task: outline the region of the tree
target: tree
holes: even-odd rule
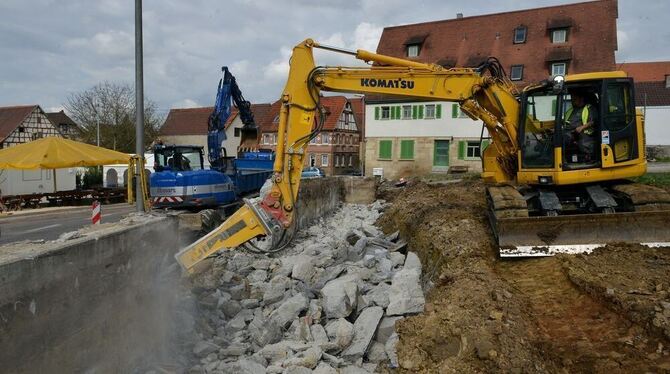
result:
[[[68,98],[64,108],[80,126],[82,141],[91,144],[96,144],[97,124],[99,120],[100,126],[100,146],[128,153],[135,153],[135,95],[133,87],[129,84],[114,83],[105,81],[94,86],[84,91],[72,94]],[[160,125],[163,121],[162,117],[158,115],[155,103],[145,98],[144,111],[144,149],[148,147],[157,136]]]

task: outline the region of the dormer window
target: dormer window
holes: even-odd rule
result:
[[[420,45],[418,44],[410,44],[412,45],[407,45],[407,57],[418,57],[420,50]]]
[[[665,75],[665,88],[670,88],[670,75]]]
[[[560,29],[556,29],[552,30],[551,35],[551,42],[554,43],[565,43],[567,39],[567,29],[562,28]]]
[[[406,54],[407,57],[418,57],[421,52],[421,49],[428,35],[427,34],[423,35],[416,35],[409,38],[404,42]]]
[[[524,43],[526,42],[527,34],[527,27],[525,26],[520,26],[514,29],[514,44],[519,44]]]

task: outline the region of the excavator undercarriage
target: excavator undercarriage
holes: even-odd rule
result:
[[[666,226],[670,219],[670,194],[660,188],[641,184],[621,182],[601,185],[587,185],[580,189],[556,189],[518,188],[511,186],[489,186],[487,193],[490,223],[499,246],[501,257],[528,257],[553,255],[557,253],[576,253],[589,252],[610,243],[639,243],[650,246],[670,246],[670,233]]]

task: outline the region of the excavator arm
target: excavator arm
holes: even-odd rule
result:
[[[352,51],[320,45],[308,38],[293,49],[288,79],[281,98],[276,156],[270,189],[262,191],[260,198],[245,201],[245,205],[225,221],[221,226],[177,254],[177,261],[190,272],[200,260],[222,249],[233,249],[258,237],[271,237],[273,250],[290,242],[290,232],[296,213],[296,204],[306,147],[321,129],[324,113],[319,103],[321,91],[352,93],[370,93],[408,97],[420,100],[449,101],[459,103],[461,109],[473,119],[482,120],[493,141],[489,152],[484,156],[490,158],[490,167],[483,178],[500,183],[513,180],[517,169],[517,122],[520,104],[515,96],[515,88],[505,77],[495,60],[476,68],[464,68],[446,69],[438,65],[426,64],[378,54],[362,50]],[[313,56],[314,47],[353,55],[358,59],[375,64],[370,67],[316,67]]]

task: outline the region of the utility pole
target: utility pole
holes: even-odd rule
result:
[[[135,70],[136,116],[136,154],[142,161],[144,158],[143,134],[144,122],[143,85],[143,48],[142,25],[142,0],[135,0]],[[135,184],[136,208],[137,212],[144,212],[144,199],[140,177],[144,171],[142,167],[143,162],[138,162],[136,166]]]
[[[99,113],[98,109],[97,100],[95,100],[94,105],[95,105],[96,125],[97,130],[96,134],[97,140],[97,145],[99,148],[100,144],[100,122]]]

